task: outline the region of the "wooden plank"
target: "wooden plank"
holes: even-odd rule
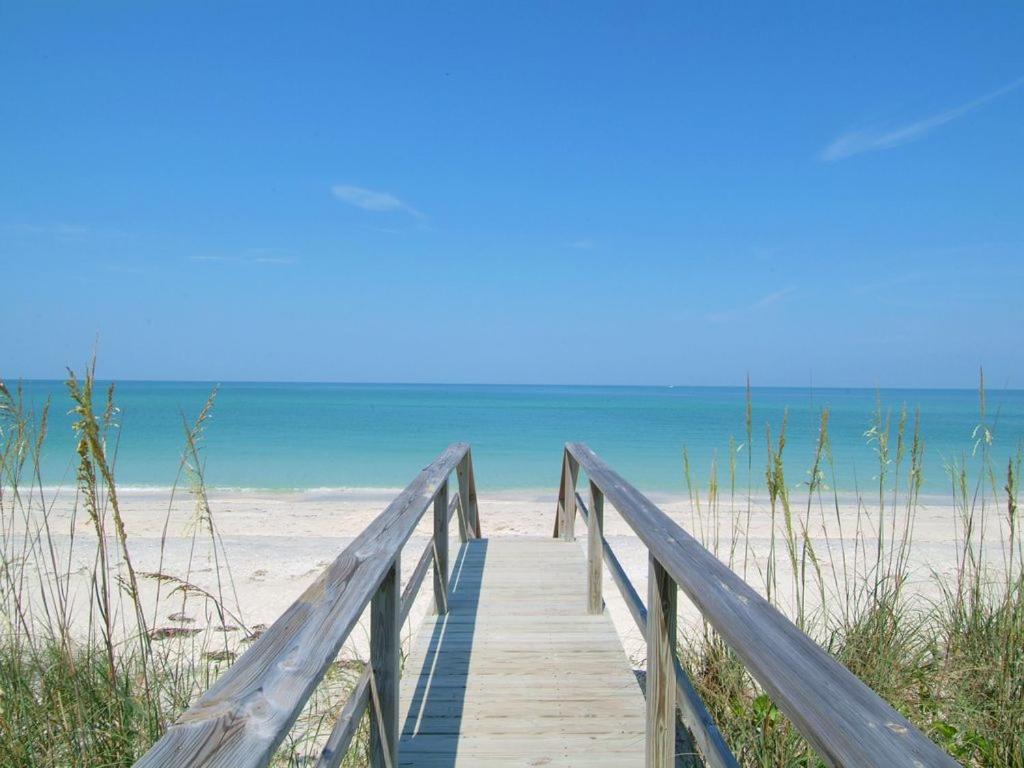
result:
[[[467,541],[467,528],[461,500],[461,493],[457,490],[451,497],[449,504],[449,509],[448,513],[449,523],[453,515],[457,512],[459,516],[458,520],[459,538],[461,543]]]
[[[453,565],[447,615],[428,617],[417,635],[406,663],[402,689],[403,724],[399,764],[421,766],[617,766],[635,768],[643,764],[644,700],[607,613],[589,615],[579,597],[587,578],[587,562],[579,545],[548,538],[510,537],[501,539],[473,540],[461,547]]]
[[[208,690],[197,701],[136,764],[142,766],[213,766],[229,768],[266,765],[361,615],[403,545],[408,540],[441,483],[468,452],[468,444],[460,443],[450,446],[422,472]]]
[[[671,577],[651,554],[649,561],[648,588],[646,703],[646,768],[671,768],[675,762],[675,691],[673,665],[675,654],[677,614],[677,588]]]
[[[459,487],[459,494],[468,532],[469,537],[481,538],[482,534],[479,516],[478,502],[473,467],[471,450],[467,448],[466,453],[460,461],[456,470]]]
[[[339,715],[316,764],[316,768],[337,768],[341,765],[361,719],[369,704],[370,688],[370,669],[368,666],[364,671]]]
[[[370,768],[392,768],[397,764],[399,723],[400,659],[400,561],[397,557],[385,575],[371,601],[370,622],[370,641],[371,691],[370,716]]]
[[[432,540],[425,547],[417,564],[414,568],[402,593],[400,623],[404,624],[414,603],[427,571],[433,562],[434,558],[434,549]]]
[[[566,447],[657,560],[720,635],[825,762],[835,766],[892,766],[896,765],[957,766],[956,762],[780,613],[761,596],[582,443],[569,443]]]
[[[576,489],[579,472],[579,462],[566,450],[563,459],[563,468],[559,501],[559,509],[561,514],[559,527],[561,538],[566,541],[574,541],[575,537],[576,497]]]
[[[449,515],[448,492],[449,483],[445,480],[434,499],[434,528],[432,544],[434,555],[434,612],[440,614],[447,613],[447,601],[449,570],[449,563],[448,559],[449,545],[448,525]]]
[[[603,547],[604,539],[603,535],[604,499],[603,494],[594,483],[590,481],[589,485],[591,499],[590,514],[587,521],[588,527],[588,596],[587,600],[588,612],[592,614],[598,614],[602,612],[604,607],[602,593],[603,567]]]
[[[692,735],[706,764],[712,768],[738,768],[738,763],[720,731],[676,656],[673,661],[676,691],[676,702],[682,722]],[[647,609],[608,542],[603,541],[603,553],[609,572],[620,592],[641,635],[646,638],[647,624]],[[581,516],[589,521],[589,513],[586,505],[577,493],[577,503]]]

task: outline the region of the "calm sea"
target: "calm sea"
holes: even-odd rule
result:
[[[694,477],[705,485],[713,458],[718,456],[720,484],[727,485],[729,439],[745,444],[745,394],[742,388],[227,383],[220,386],[213,415],[204,436],[207,480],[214,487],[287,489],[403,486],[450,441],[471,441],[480,490],[553,487],[557,484],[562,444],[567,440],[584,440],[637,486],[654,490],[683,491],[683,447],[688,448]],[[977,393],[969,390],[753,389],[753,468],[755,484],[764,482],[766,424],[776,436],[788,408],[786,466],[791,486],[806,480],[822,408],[830,409],[837,488],[868,488],[878,473],[873,447],[866,438],[878,396],[895,424],[900,407],[920,408],[926,451],[925,491],[944,492],[949,486],[943,467],[951,460],[971,455],[979,412]],[[117,385],[121,433],[115,473],[124,486],[168,486],[175,480],[183,439],[183,420],[193,420],[213,387],[207,383],[128,382]],[[43,460],[44,485],[73,483],[74,445],[66,393],[61,382],[26,382],[27,393],[37,407],[49,396],[53,402],[50,433]],[[990,391],[988,421],[995,424],[995,453],[1002,466],[1024,436],[1024,391]],[[745,485],[748,445],[738,452],[741,482]]]

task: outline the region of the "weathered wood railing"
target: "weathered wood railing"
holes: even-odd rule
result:
[[[429,567],[434,563],[434,610],[447,612],[448,556],[448,522],[457,510],[461,540],[481,537],[470,445],[458,442],[445,450],[358,536],[316,580],[167,732],[139,761],[137,766],[266,766],[368,605],[370,609],[370,661],[338,718],[317,765],[334,768],[340,764],[364,712],[370,711],[370,752],[373,768],[398,766],[399,696],[399,633]],[[434,512],[433,534],[401,594],[401,551],[430,505]],[[449,501],[449,475],[457,473],[458,491]]]
[[[676,587],[683,591],[827,764],[835,766],[956,766],[956,762],[786,618],[765,599],[604,462],[583,443],[567,443],[564,453],[554,535],[572,541],[577,509],[588,523],[588,611],[602,612],[602,562],[606,563],[647,643],[647,710],[646,765],[650,768],[666,768],[674,764],[676,708],[695,739],[705,761],[712,766],[736,766],[735,759],[679,663],[676,653]],[[649,549],[648,599],[645,607],[604,537],[604,504],[607,499]],[[576,490],[581,468],[587,477],[591,498],[589,510]]]

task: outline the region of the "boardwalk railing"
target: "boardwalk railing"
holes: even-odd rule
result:
[[[266,766],[368,605],[370,609],[370,662],[338,718],[318,762],[318,768],[334,768],[340,764],[365,710],[370,709],[371,763],[375,768],[396,768],[399,725],[399,633],[429,567],[434,564],[435,611],[447,612],[448,552],[448,522],[457,510],[461,540],[481,537],[470,445],[458,442],[444,451],[358,536],[316,580],[167,732],[140,760],[137,766]],[[401,551],[430,505],[434,512],[433,535],[401,593]],[[456,471],[459,491],[449,499],[449,476]]]
[[[676,657],[676,609],[677,587],[685,593],[824,761],[832,766],[957,766],[956,762],[772,606],[765,599],[604,462],[582,442],[565,445],[554,535],[572,541],[577,509],[588,524],[588,611],[602,612],[602,562],[606,563],[647,643],[647,681],[646,766],[664,768],[674,764],[676,707],[710,766],[736,766],[736,761]],[[607,499],[649,549],[648,598],[645,607],[604,537],[604,506]],[[586,474],[590,492],[589,510],[576,490],[581,469]]]

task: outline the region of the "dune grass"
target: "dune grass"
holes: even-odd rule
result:
[[[115,391],[95,392],[94,364],[81,379],[70,372],[66,384],[77,439],[73,487],[58,492],[76,494],[70,520],[54,515],[54,497],[40,474],[40,457],[52,404],[47,402],[37,414],[28,409],[23,391],[0,384],[0,652],[0,766],[129,766],[145,752],[195,697],[205,690],[262,628],[247,626],[239,609],[229,562],[206,494],[202,440],[216,398],[214,389],[193,424],[183,421],[183,442],[179,470],[164,521],[158,567],[152,572],[139,571],[132,560],[115,477],[119,430]],[[338,709],[359,673],[349,665],[335,664],[279,752],[278,765],[304,765],[313,744],[325,737]],[[183,573],[167,573],[163,565],[166,538],[184,528],[190,538],[188,563]],[[193,565],[212,563],[217,588],[204,590],[192,581]],[[185,521],[174,517],[175,498],[186,494],[191,514]],[[358,735],[348,765],[363,764],[365,734]],[[229,640],[228,626],[243,640]]]
[[[1024,768],[1024,563],[1018,506],[1022,448],[996,459],[996,418],[989,419],[982,386],[979,424],[963,455],[949,462],[948,473],[954,510],[955,568],[931,574],[935,597],[923,599],[909,586],[915,567],[914,525],[919,513],[924,446],[919,419],[903,410],[893,416],[878,408],[865,437],[875,449],[878,465],[871,489],[856,493],[854,518],[842,514],[830,444],[828,410],[823,410],[814,459],[796,482],[786,473],[786,423],[765,431],[763,473],[750,448],[755,438],[752,400],[748,386],[745,442],[730,441],[722,483],[716,461],[706,486],[697,487],[685,452],[684,468],[693,514],[689,529],[823,646],[965,765]],[[0,389],[0,766],[129,766],[245,647],[215,627],[235,624],[251,640],[261,629],[247,626],[235,595],[230,563],[206,494],[202,440],[217,396],[214,390],[194,422],[184,422],[180,468],[165,518],[158,568],[139,572],[131,558],[115,477],[119,429],[115,389],[97,394],[92,365],[82,379],[70,374],[66,385],[78,437],[74,487],[76,502],[71,520],[58,520],[39,469],[50,404],[32,414],[20,390]],[[817,766],[821,762],[711,628],[705,625],[683,637],[679,655],[743,766]],[[331,668],[280,749],[275,765],[304,765],[317,750],[360,670],[340,661]],[[163,540],[184,523],[192,539],[184,573],[165,573]],[[762,495],[773,524],[764,546],[746,535]],[[217,587],[206,591],[192,582],[193,561],[213,562]],[[365,727],[346,759],[346,766],[366,765]],[[186,522],[173,518],[174,496],[187,496],[192,515]],[[185,622],[186,607],[207,618],[202,627]],[[92,559],[86,574],[73,569],[83,551]]]
[[[684,471],[692,502],[694,535],[755,585],[796,624],[964,765],[1024,768],[1024,574],[1018,501],[1022,451],[1018,444],[1004,461],[994,459],[997,418],[989,420],[983,380],[979,389],[979,421],[967,451],[947,464],[953,508],[950,535],[956,551],[955,568],[922,574],[920,562],[913,565],[915,523],[922,507],[920,495],[924,447],[919,416],[911,417],[906,408],[893,416],[878,407],[865,437],[875,449],[877,463],[873,489],[855,493],[856,514],[852,522],[840,514],[841,500],[834,488],[835,467],[830,449],[829,412],[823,409],[814,460],[799,484],[787,479],[785,462],[786,418],[774,436],[769,426],[765,434],[766,465],[763,480],[772,525],[769,539],[760,553],[747,535],[752,500],[760,489],[748,448],[754,439],[749,388],[746,444],[730,443],[729,496],[723,503],[714,466],[705,491],[695,486],[684,454]],[[738,759],[744,766],[815,766],[823,764],[707,623],[682,638],[679,655]],[[747,452],[747,498],[736,499],[737,454]],[[908,585],[912,578],[930,580],[929,597]],[[719,536],[719,520],[730,520],[725,543]]]

